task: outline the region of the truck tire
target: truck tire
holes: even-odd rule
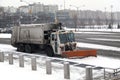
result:
[[[31,45],[27,45],[29,44],[25,45],[25,52],[29,53],[33,52],[32,51]]]
[[[23,44],[19,44],[17,48],[17,52],[18,51],[24,52],[25,50],[25,46]]]
[[[52,48],[53,47],[49,46],[48,47],[47,46],[45,51],[47,55],[47,56],[52,57],[54,57],[54,53]]]

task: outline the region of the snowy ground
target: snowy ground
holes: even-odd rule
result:
[[[52,69],[53,67],[52,72],[53,70],[52,75],[46,75],[45,68],[45,62],[47,58],[46,57],[48,56],[43,55],[39,57],[41,58],[37,58],[38,70],[36,71],[31,71],[31,64],[30,66],[31,62],[30,57],[26,56],[25,59],[25,68],[22,68],[18,67],[18,63],[19,63],[18,57],[19,53],[16,52],[16,48],[12,47],[9,45],[0,44],[0,48],[3,52],[7,50],[8,50],[7,54],[5,54],[5,61],[4,63],[0,63],[0,67],[1,75],[4,75],[1,78],[5,80],[11,79],[14,80],[22,80],[20,79],[24,80],[28,79],[31,80],[35,79],[36,80],[49,80],[47,79],[52,80],[65,80],[64,77],[63,68],[63,64],[54,62],[52,64]],[[107,66],[111,65],[109,57],[108,59],[101,56],[97,57],[96,59],[96,57],[92,57],[81,59],[65,59],[59,58],[62,60],[67,61],[71,61],[81,64],[90,64],[95,63],[92,65],[98,66],[109,67]],[[71,65],[70,68],[71,80],[85,80],[85,68],[77,67],[76,67],[73,65]],[[15,52],[18,54],[16,56],[14,53],[14,65],[8,65],[8,61],[7,57],[9,53],[13,52],[11,53]],[[96,79],[97,80],[97,78],[104,78],[103,77],[103,70],[97,70],[93,71],[94,73],[94,78],[96,78]],[[112,68],[114,68],[118,67],[117,62],[114,64],[117,66],[112,66]],[[102,66],[103,59],[106,62]],[[26,53],[20,53],[23,54],[28,54]],[[60,59],[58,58],[52,58],[55,59]],[[9,77],[4,77],[7,75]],[[118,61],[116,60],[114,59],[114,61]],[[102,65],[97,65],[100,64]],[[49,59],[51,59],[50,57]],[[2,47],[3,46],[5,47]]]
[[[1,76],[2,74],[1,79],[7,80],[10,79],[14,80],[18,79],[16,80],[22,80],[20,79],[24,80],[28,79],[29,80],[49,80],[47,79],[52,80],[64,80],[63,71],[63,64],[56,63],[52,63],[53,65],[53,71],[52,75],[46,75],[45,70],[45,58],[40,58],[36,60],[39,62],[38,69],[37,71],[31,71],[30,60],[31,59],[27,59],[28,61],[26,63],[25,68],[19,68],[18,65],[18,59],[15,59],[15,61],[14,65],[8,65],[8,60],[6,59],[4,63],[0,63],[0,68],[1,74],[0,72]],[[70,61],[75,62],[81,64],[86,64],[93,65],[97,67],[102,67],[116,69],[116,68],[120,68],[120,63],[119,65],[120,59],[109,58],[109,57],[98,56],[96,57],[91,57],[79,59],[65,59],[59,58],[59,59],[66,61]],[[85,70],[84,68],[76,67],[73,65],[70,67],[71,71],[71,80],[85,80]],[[114,51],[120,51],[120,48],[116,47],[101,45],[96,44],[84,43],[78,42],[77,46],[80,47],[78,46],[85,47],[94,48],[99,49],[108,50],[110,49]],[[16,52],[16,48],[15,48],[10,45],[4,44],[0,44],[0,51],[7,52],[5,51],[12,52]],[[101,79],[96,79],[99,78],[103,78],[103,70],[94,70],[94,77],[97,78],[93,80],[103,80]],[[12,36],[9,34],[0,34],[0,38],[9,38]],[[87,32],[85,33],[96,34],[110,34],[105,32],[100,33],[102,32]],[[120,32],[120,30],[115,30],[113,31],[112,29],[112,32]],[[100,40],[105,40],[109,41],[109,40],[109,39],[102,39]],[[111,40],[114,41],[116,41],[115,39],[110,39]],[[45,57],[47,56],[43,55],[41,56]],[[83,32],[79,32],[77,33],[81,33]],[[54,58],[54,59],[58,59],[58,58]],[[95,39],[97,40],[98,39],[94,38]],[[27,54],[25,53],[24,53],[22,54]],[[117,42],[118,41],[120,40],[117,40]],[[5,76],[7,75],[8,77]],[[108,31],[110,31],[109,29]]]
[[[0,33],[0,38],[11,38],[11,34],[8,34]]]
[[[2,74],[1,78],[5,80],[11,79],[14,80],[22,80],[20,79],[25,80],[27,79],[31,80],[35,79],[36,80],[65,80],[64,77],[63,68],[63,64],[58,63],[54,62],[52,64],[52,69],[53,67],[52,72],[53,70],[52,75],[46,75],[45,68],[45,61],[47,56],[43,55],[38,55],[42,58],[37,58],[38,67],[37,69],[39,70],[35,71],[32,71],[31,69],[31,65],[30,65],[31,63],[30,58],[26,57],[25,58],[25,68],[22,68],[18,67],[19,60],[18,59],[18,55],[20,54],[15,50],[17,49],[9,45],[1,44],[0,43],[0,47],[1,51],[6,52],[6,50],[11,53],[12,52],[16,52],[18,54],[13,56],[17,58],[14,58],[14,65],[8,65],[8,61],[7,56],[8,56],[6,53],[5,57],[6,55],[5,61],[4,63],[0,63],[0,66],[1,76]],[[87,64],[92,65],[98,67],[102,67],[115,69],[120,67],[120,64],[118,64],[120,61],[119,59],[107,58],[108,57],[99,56],[97,57],[91,57],[80,59],[66,59],[58,58],[54,58],[52,59],[57,59],[66,61],[70,61],[75,62],[81,64]],[[73,65],[70,66],[71,80],[85,80],[85,68],[77,67]],[[99,80],[101,79],[102,80],[103,76],[103,70],[101,69],[99,70],[95,70],[93,71],[94,77],[95,79],[93,80]],[[4,77],[7,75],[9,77]],[[24,54],[28,54],[26,53],[21,53]],[[112,62],[112,66],[111,64]],[[99,77],[100,79],[98,79]]]
[[[103,45],[94,44],[88,43],[78,42],[77,45],[78,47],[91,48],[96,49],[109,50],[116,51],[120,51],[120,48],[119,47],[115,47]]]
[[[86,64],[90,64],[91,65],[103,67],[117,69],[115,68],[120,68],[120,64],[118,64],[120,61],[120,59],[117,59],[100,56],[96,56],[98,57],[90,57],[81,59],[77,58],[79,59],[64,59],[65,61],[69,61],[76,62],[80,64],[83,64],[81,63]],[[15,48],[10,45],[0,44],[0,50],[4,52],[7,52],[5,51],[10,52],[17,52],[16,49],[17,48]],[[112,60],[114,65],[111,65],[111,62]],[[26,54],[28,53],[23,53]],[[41,55],[44,56],[46,55]],[[78,45],[79,47],[79,44]],[[81,45],[81,44],[80,43],[80,45]],[[95,46],[95,45],[94,44],[94,46]],[[98,47],[99,47],[99,46],[98,45]],[[113,49],[114,49],[114,48],[113,47]],[[62,58],[62,60],[63,60],[63,59]],[[103,64],[103,62],[104,62],[104,63]]]
[[[106,32],[120,32],[120,29],[106,29],[108,28],[104,29],[83,29],[77,28],[76,27],[76,31],[93,31]],[[66,27],[63,29],[68,30],[75,30],[74,28],[66,28]]]

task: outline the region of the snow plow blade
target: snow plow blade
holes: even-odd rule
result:
[[[62,53],[62,56],[68,58],[80,57],[84,57],[93,56],[97,57],[97,50],[78,50],[74,51],[66,51]]]

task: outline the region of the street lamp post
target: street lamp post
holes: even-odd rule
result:
[[[28,9],[28,14],[29,12],[31,17],[30,18],[31,21],[30,22],[32,25],[32,5],[29,5],[31,4],[25,1],[21,0],[20,1],[20,2],[24,2],[30,6]]]
[[[65,9],[66,5],[65,7],[66,3],[65,0],[64,1],[64,11]]]
[[[107,17],[106,6],[105,8],[105,24],[107,27],[108,23]]]
[[[79,8],[86,6],[84,5],[79,7],[77,6],[71,5],[69,6],[75,7],[77,11],[76,14],[76,19],[77,19],[75,23],[76,24],[75,27],[75,32],[78,25],[79,12]]]
[[[55,23],[59,23],[58,22],[56,11],[54,13],[55,17],[54,15],[55,19]]]
[[[111,5],[111,29],[113,26],[113,12],[112,11],[113,5]]]
[[[18,8],[19,10],[19,21],[18,25],[22,24],[21,23],[21,16],[22,16],[20,7]]]

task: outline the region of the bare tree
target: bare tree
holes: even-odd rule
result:
[[[2,7],[0,7],[0,16],[2,16],[4,12],[4,8]]]
[[[117,28],[120,29],[120,24],[118,24]]]
[[[97,16],[96,20],[96,24],[99,25],[101,25],[101,21],[99,16]]]
[[[78,20],[76,13],[73,18],[74,26],[75,26],[75,30],[76,32],[77,24],[77,18]]]

